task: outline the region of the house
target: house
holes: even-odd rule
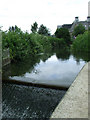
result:
[[[75,27],[76,26],[80,24],[82,24],[85,28],[87,31],[90,26],[90,15],[89,17],[88,15],[87,20],[83,21],[79,21],[79,17],[75,17],[75,19],[73,23],[72,24],[68,24],[58,25],[57,28],[67,28],[68,29],[70,33],[72,33]]]

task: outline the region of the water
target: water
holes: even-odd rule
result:
[[[35,82],[39,84],[49,84],[57,86],[60,86],[69,87],[75,79],[75,78],[79,72],[85,64],[87,62],[90,60],[87,54],[83,54],[82,56],[82,53],[75,54],[71,54],[68,52],[60,52],[59,50],[55,52],[41,54],[33,57],[34,56],[31,56],[23,61],[24,62],[13,63],[9,66],[7,68],[3,69],[3,80],[9,80],[13,81],[13,80],[29,82]],[[44,120],[44,119],[49,118],[56,107],[66,92],[65,90],[58,90],[47,88],[49,89],[44,88],[34,87],[31,86],[17,85],[3,82],[2,90],[3,102],[3,118],[25,118],[36,119],[34,118],[40,119],[40,118]]]
[[[45,54],[42,55],[37,57],[36,59],[37,61],[36,60],[33,66],[32,61],[34,61],[30,58],[28,58],[26,62],[23,64],[24,63],[19,63],[16,65],[17,64],[12,64],[10,70],[9,68],[10,73],[8,77],[6,76],[9,80],[13,81],[14,80],[27,82],[46,85],[51,85],[51,86],[53,85],[58,86],[69,87],[75,79],[79,72],[85,64],[87,62],[85,61],[82,59],[81,59],[78,61],[76,61],[75,57],[73,55],[69,55],[68,58],[64,59],[66,58],[60,59],[62,58],[58,58],[56,53],[54,53],[45,60],[42,59]],[[6,79],[5,77],[4,79]],[[47,55],[46,56],[47,58]],[[28,61],[30,62],[27,62]]]
[[[2,106],[3,110],[2,109],[3,113],[3,118],[9,118],[7,119],[16,118],[28,118],[32,120],[36,119],[40,120],[41,117],[41,120],[43,120],[47,118],[49,119],[49,118],[56,107],[65,93],[66,91],[61,90],[49,89],[34,87],[30,87],[18,85],[14,85],[6,83],[4,83],[2,88],[3,92],[2,91],[3,101],[3,108]]]

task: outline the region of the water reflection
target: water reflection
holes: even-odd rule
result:
[[[76,52],[71,53],[73,54],[74,58],[78,65],[79,64],[80,64],[81,59],[82,60],[87,62],[90,61],[90,53],[86,52],[88,53],[80,52],[76,53],[78,52]]]
[[[68,60],[70,56],[70,51],[66,50],[56,50],[58,49],[55,50],[57,58],[63,60],[61,61]]]
[[[29,72],[25,73],[24,76],[24,77],[28,78],[32,78],[36,80],[40,83],[44,83],[57,85],[64,86],[69,86],[74,80],[76,76],[81,69],[85,63],[84,61],[80,61],[80,65],[77,65],[75,60],[74,62],[74,59],[72,55],[69,57],[68,61],[66,60],[61,61],[61,60],[57,58],[55,54],[54,55],[50,57],[50,58],[45,61],[47,62],[40,61],[40,63],[35,66],[34,65],[34,69],[31,73]],[[14,78],[15,80],[15,77]]]
[[[39,83],[52,85],[61,86],[70,86],[71,84],[74,80],[77,75],[83,66],[85,65],[87,59],[86,57],[88,56],[83,57],[84,58],[83,60],[81,55],[82,54],[70,54],[70,52],[65,50],[66,51],[62,52],[58,50],[57,50],[50,53],[46,53],[40,54],[34,57],[31,56],[28,58],[23,62],[16,64],[15,63],[11,65],[9,75],[5,77],[5,74],[3,74],[3,79],[11,79],[23,81],[34,82],[32,81]]]

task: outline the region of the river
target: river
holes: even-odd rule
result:
[[[58,52],[44,53],[42,53],[36,56],[31,56],[26,59],[23,62],[13,63],[5,68],[4,70],[3,68],[3,81],[8,81],[8,80],[12,81],[14,80],[22,82],[32,82],[37,84],[50,85],[54,85],[57,87],[61,87],[61,86],[69,88],[69,87],[75,79],[78,74],[82,68],[85,64],[85,63],[89,61],[88,54],[83,54],[82,56],[82,53],[74,54],[69,53],[71,52],[65,52],[63,53],[59,51]],[[57,90],[49,88],[37,87],[31,86],[27,86],[15,84],[5,83],[3,82],[2,90],[3,90],[2,94],[3,98],[3,118],[40,118],[44,119],[49,118],[52,113],[66,92],[66,90]]]

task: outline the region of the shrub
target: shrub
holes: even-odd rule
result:
[[[21,32],[20,34],[19,34],[15,32],[10,32],[10,31],[7,33],[3,32],[3,38],[2,36],[3,40],[1,41],[3,41],[2,45],[3,43],[3,50],[5,48],[9,48],[10,50],[10,54],[11,60],[15,60],[16,61],[24,59],[26,56],[30,55],[34,55],[41,51],[40,45],[39,45],[37,41],[31,39],[31,38],[30,34]]]
[[[20,61],[24,59],[29,56],[34,56],[39,53],[44,52],[42,53],[47,53],[51,51],[51,50],[56,48],[58,47],[60,49],[65,48],[63,49],[67,48],[67,45],[64,39],[62,37],[61,39],[48,36],[41,35],[37,33],[32,33],[30,34],[26,32],[22,32],[21,29],[20,29],[17,27],[12,27],[8,30],[10,31],[4,32],[3,32],[2,36],[3,40],[2,38],[3,49],[8,48],[9,48],[10,52],[10,56],[12,61]]]
[[[60,28],[56,30],[55,35],[57,38],[63,38],[67,45],[70,45],[71,43],[71,39],[70,34],[68,29],[64,28]]]
[[[90,31],[86,31],[86,32],[83,33],[85,34],[78,35],[74,41],[71,48],[73,51],[79,51],[86,52],[90,52],[89,47],[90,49]]]
[[[74,36],[78,36],[79,34],[83,34],[85,31],[85,27],[81,24],[80,24],[74,28],[73,36],[74,34]]]

